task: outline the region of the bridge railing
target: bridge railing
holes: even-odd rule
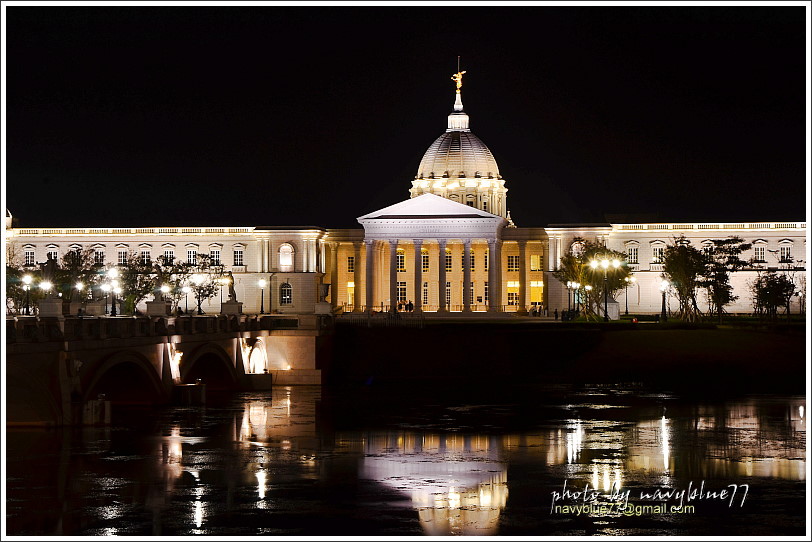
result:
[[[52,318],[33,316],[22,316],[6,317],[6,343],[41,342],[176,335],[230,333],[248,331],[299,329],[325,329],[325,324],[315,315],[286,315],[282,316],[254,315],[211,315],[172,317],[76,317]]]

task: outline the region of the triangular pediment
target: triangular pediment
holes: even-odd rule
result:
[[[423,194],[419,196],[403,201],[368,214],[358,218],[359,221],[366,219],[396,219],[413,218],[417,219],[446,218],[501,218],[496,215],[433,194]]]

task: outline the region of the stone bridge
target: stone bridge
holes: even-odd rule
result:
[[[331,321],[329,316],[309,315],[261,316],[257,315],[205,316],[173,317],[7,317],[5,359],[6,368],[5,389],[7,421],[9,425],[59,425],[80,424],[88,404],[99,399],[100,394],[113,404],[158,404],[170,402],[182,385],[203,381],[207,390],[237,390],[266,389],[274,385],[321,384],[321,365],[329,354]]]

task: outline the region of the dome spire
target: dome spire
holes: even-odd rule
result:
[[[458,71],[451,78],[456,84],[456,96],[453,111],[448,117],[447,132],[458,131],[470,131],[469,126],[469,117],[463,110],[463,106],[461,98],[462,77],[467,71],[460,71],[459,61],[460,57],[458,55]]]

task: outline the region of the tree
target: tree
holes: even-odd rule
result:
[[[762,316],[773,320],[777,319],[777,311],[779,306],[785,306],[787,315],[789,318],[789,304],[796,291],[795,285],[787,275],[773,271],[761,272],[751,285],[751,291],[753,295],[753,302],[756,313]]]
[[[701,318],[702,314],[698,307],[696,296],[697,290],[703,283],[703,275],[706,269],[707,259],[703,253],[691,245],[684,235],[673,239],[672,243],[665,247],[663,257],[663,275],[675,290],[679,303],[679,310],[678,317],[684,321],[693,322],[697,321]]]
[[[190,280],[188,286],[191,287],[197,300],[197,314],[203,314],[202,307],[202,302],[215,296],[219,293],[221,285],[218,280],[223,276],[224,266],[213,261],[209,255],[205,254],[198,254],[196,264],[192,267]]]
[[[176,258],[171,260],[162,255],[157,258],[163,282],[156,287],[160,287],[164,285],[169,286],[169,291],[166,296],[171,303],[171,312],[177,311],[180,300],[184,295],[183,287],[189,283],[193,266]]]
[[[608,271],[606,283],[609,297],[613,297],[621,290],[626,287],[626,279],[630,274],[629,268],[625,263],[627,257],[626,253],[611,250],[601,244],[577,239],[561,259],[559,269],[552,273],[563,284],[574,282],[581,284],[579,291],[585,318],[596,320],[601,317],[604,300],[604,272],[602,268],[594,269],[590,266],[590,261],[600,258],[617,259],[625,264],[616,269],[612,268]],[[592,287],[587,290],[586,286]]]
[[[744,267],[748,262],[741,260],[740,255],[751,247],[751,243],[745,243],[740,237],[735,236],[722,239],[714,239],[706,249],[706,264],[701,280],[702,285],[707,291],[710,304],[709,314],[717,314],[720,324],[724,313],[724,307],[739,298],[732,294],[733,288],[730,282],[730,274]]]
[[[136,306],[149,295],[153,293],[156,287],[157,275],[152,266],[151,262],[143,260],[141,256],[135,251],[130,251],[127,256],[124,264],[119,264],[119,269],[120,273],[119,278],[124,296],[122,301],[123,305],[122,312],[130,314],[134,313]]]
[[[26,292],[22,278],[28,274],[32,279],[28,293],[28,303],[32,314],[36,314],[34,310],[40,299],[44,298],[44,292],[36,286],[42,281],[40,269],[29,269],[24,266],[15,242],[7,242],[6,247],[6,305],[8,314],[24,314],[26,303]]]
[[[93,293],[97,292],[102,280],[94,261],[94,251],[90,249],[83,250],[78,249],[69,251],[63,255],[62,264],[58,267],[55,280],[56,291],[62,294],[62,298],[74,302],[74,295],[78,301],[86,299],[88,290]],[[80,295],[76,287],[77,283],[82,283],[84,295]]]

